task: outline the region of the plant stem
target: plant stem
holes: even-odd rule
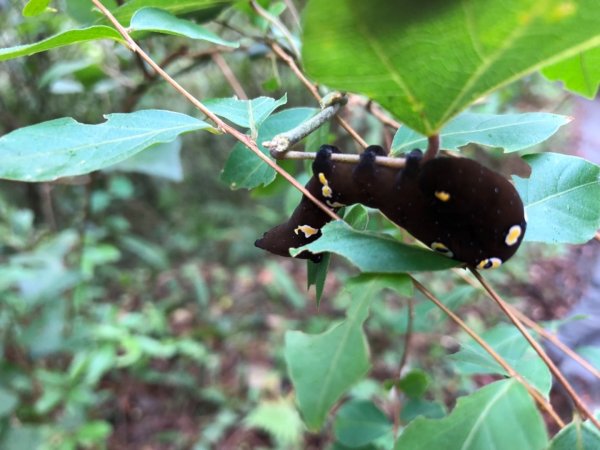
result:
[[[519,319],[515,316],[507,305],[481,275],[476,269],[470,269],[471,271],[487,292],[491,298],[495,301],[505,314],[517,328],[544,362],[557,380],[567,392],[582,415],[587,418],[600,430],[600,422],[596,419],[592,413],[587,407],[568,381],[545,352],[541,346],[529,333]]]
[[[411,276],[414,286],[447,315],[462,329],[470,336],[506,371],[508,375],[516,379],[523,384],[523,385],[540,406],[543,409],[550,415],[560,428],[564,428],[565,424],[547,400],[516,371],[491,347],[461,319],[449,309],[417,280]]]
[[[121,25],[107,8],[98,0],[91,0],[110,21],[124,38],[128,46],[132,52],[137,53],[165,80],[199,110],[209,118],[218,127],[219,131],[223,132],[232,136],[252,151],[257,156],[277,172],[334,220],[338,220],[341,218],[328,207],[320,201],[286,171],[279,166],[259,149],[255,141],[250,137],[230,126],[213,113],[203,104],[185,89],[167,73],[148,55],[144,51],[131,37],[125,28]]]

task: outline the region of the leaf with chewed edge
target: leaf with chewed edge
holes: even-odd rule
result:
[[[0,137],[0,178],[30,182],[49,181],[62,177],[82,175],[113,165],[130,157],[155,144],[171,142],[184,133],[200,130],[216,131],[212,126],[203,121],[184,114],[163,110],[143,110],[130,113],[105,114],[106,122],[92,125],[80,123],[71,118],[61,118],[21,128]]]

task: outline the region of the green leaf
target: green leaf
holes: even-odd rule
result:
[[[18,404],[19,398],[16,394],[12,392],[7,389],[0,387],[0,418],[6,417],[12,413]]]
[[[198,25],[191,21],[185,19],[181,19],[164,10],[155,8],[142,8],[135,13],[131,19],[130,28],[133,31],[153,31],[168,34],[187,37],[193,39],[202,40],[229,47],[235,48],[239,47],[239,42],[228,41],[221,38],[217,35],[203,27]]]
[[[3,163],[0,167],[0,178],[24,181],[46,181],[68,176],[74,176],[88,173],[120,162],[155,144],[170,142],[177,138],[180,134],[197,130],[215,130],[205,122],[183,114],[160,110],[143,110],[127,114],[110,114],[105,116],[108,121],[95,125],[82,124],[71,118],[62,118],[18,129],[0,138],[0,157]]]
[[[600,448],[600,433],[595,426],[588,421],[582,423],[579,417],[575,416],[572,422],[566,427],[561,430],[554,436],[547,450],[595,450]]]
[[[597,13],[597,0],[505,0],[436,2],[427,7],[411,0],[388,1],[336,0],[325,1],[311,0],[304,11],[304,30],[302,52],[304,67],[312,80],[336,90],[361,93],[376,101],[411,128],[425,135],[432,135],[453,117],[483,95],[524,76],[542,67],[559,61],[600,44],[600,17]]]
[[[245,426],[252,428],[258,428],[267,432],[275,438],[278,443],[282,446],[298,445],[302,435],[303,427],[301,419],[298,413],[292,403],[284,399],[280,399],[275,401],[263,401],[252,411],[248,415],[245,420]]]
[[[77,43],[101,39],[111,39],[123,43],[125,42],[121,35],[113,28],[101,25],[97,25],[86,28],[65,31],[35,43],[22,45],[0,49],[0,61],[16,58],[22,56],[29,56],[41,52]]]
[[[175,1],[171,0],[129,0],[112,12],[120,23],[128,23],[136,12],[143,8],[149,7],[164,10],[175,16],[188,15],[192,15],[198,20],[211,18],[215,12],[219,11],[234,3],[230,0],[179,0]]]
[[[344,215],[344,221],[350,225],[353,229],[362,230],[366,230],[368,226],[369,222],[369,213],[367,208],[361,204],[357,204],[347,207]]]
[[[330,254],[325,254],[321,261],[317,263],[312,262],[311,260],[307,260],[307,289],[314,285],[317,305],[317,309],[319,307],[328,271],[330,260]]]
[[[425,393],[429,384],[430,380],[428,375],[424,371],[418,370],[413,370],[400,379],[398,383],[397,382],[397,387],[409,397],[412,398],[417,398],[422,397]]]
[[[387,282],[378,276],[371,276],[349,287],[352,298],[352,304],[348,310],[346,319],[320,334],[310,335],[297,331],[288,331],[285,336],[285,348],[284,353],[290,377],[296,391],[297,403],[309,430],[317,430],[322,426],[328,411],[347,390],[364,376],[370,366],[368,358],[368,344],[361,326],[368,315],[369,306],[375,295]]]
[[[600,209],[599,205],[600,191],[600,166],[596,165],[578,157],[552,153],[526,155],[524,159],[531,167],[532,173],[529,179],[515,178],[515,185],[524,203],[528,222],[526,234],[524,239],[528,241],[554,243],[583,243],[593,238],[596,231],[600,226]]]
[[[541,71],[544,76],[550,80],[555,81],[562,81],[565,88],[571,91],[587,98],[592,99],[596,96],[600,82],[600,47],[596,47],[589,50],[582,52],[550,66],[546,67]]]
[[[498,115],[494,114],[464,113],[451,120],[440,132],[442,149],[456,150],[470,143],[502,148],[508,152],[518,151],[537,144],[549,138],[562,126],[569,122],[571,118],[560,115],[537,112],[531,113]],[[415,148],[427,148],[427,138],[407,127],[401,127],[394,137],[391,150],[393,154],[411,151]]]
[[[221,175],[221,180],[228,184],[231,189],[245,188],[250,189],[271,183],[275,178],[275,171],[243,145],[238,143],[234,147]],[[257,141],[259,148],[266,156],[270,153],[260,144],[271,139],[276,135],[295,127],[314,115],[317,110],[313,108],[292,108],[280,112],[267,118],[259,129]]]
[[[506,360],[508,364],[547,398],[552,384],[552,376],[546,365],[516,328],[507,324],[501,324],[485,332],[481,336],[498,354]],[[502,367],[477,343],[469,337],[467,342],[462,343],[461,350],[451,356],[461,372],[467,374],[495,374],[508,375]]]
[[[315,253],[332,252],[344,257],[363,272],[378,273],[390,273],[443,270],[458,266],[459,262],[437,254],[431,251],[404,244],[386,235],[354,230],[342,221],[333,221],[322,228],[322,235],[318,240],[297,249],[291,249],[290,253],[294,256],[305,250]]]
[[[368,444],[392,430],[392,424],[384,413],[370,401],[364,400],[353,400],[346,403],[339,409],[334,422],[334,432],[337,439],[341,443],[349,447],[360,447]]]
[[[240,100],[234,97],[230,98],[226,98],[208,99],[203,102],[206,107],[218,116],[228,120],[235,124],[252,130],[252,134],[256,137],[256,131],[262,124],[273,112],[277,108],[287,103],[287,95],[285,95],[277,100],[267,97],[260,97],[250,100]]]
[[[50,4],[50,0],[29,0],[23,9],[23,16],[27,17],[31,17],[39,15],[45,12]]]
[[[400,415],[400,420],[404,423],[409,423],[417,417],[422,416],[427,418],[438,419],[444,417],[446,413],[444,405],[440,403],[428,401],[420,398],[409,398],[403,403]]]
[[[152,176],[164,178],[172,181],[179,182],[183,180],[183,169],[181,161],[180,152],[182,144],[180,138],[171,142],[156,144],[119,163],[104,169],[106,171],[117,171],[141,173]]]
[[[478,450],[486,449],[505,450],[539,450],[547,447],[547,438],[543,420],[533,401],[523,386],[515,380],[503,380],[491,384],[470,395],[458,399],[457,405],[451,414],[441,419],[428,419],[421,417],[414,420],[405,428],[396,443],[395,450],[411,449]]]

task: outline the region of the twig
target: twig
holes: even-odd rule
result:
[[[368,100],[365,107],[369,113],[370,113],[382,123],[385,125],[397,130],[401,127],[401,123],[386,115],[383,112],[378,105],[375,104],[372,100]]]
[[[216,65],[217,65],[223,74],[223,75],[239,99],[247,100],[248,96],[246,95],[245,91],[237,78],[226,61],[220,53],[214,52],[211,56]]]
[[[321,102],[322,98],[318,91],[317,87],[309,80],[305,77],[303,73],[299,68],[294,58],[287,53],[276,43],[271,43],[270,45],[275,54],[287,64],[296,76],[306,87],[317,101]],[[367,143],[345,120],[338,116],[335,119],[339,125],[347,131],[350,135],[363,149],[369,146]]]
[[[588,418],[600,431],[600,422],[596,419],[592,413],[587,407],[568,381],[545,352],[541,346],[530,334],[525,328],[519,319],[512,312],[507,305],[493,289],[476,269],[470,269],[471,271],[490,296],[498,305],[510,320],[514,324],[551,371],[554,376],[567,392],[584,418]]]
[[[272,168],[334,220],[338,220],[341,218],[312,194],[292,176],[278,165],[260,150],[251,137],[242,133],[226,123],[213,113],[203,104],[187,91],[157,64],[137,44],[131,37],[125,29],[116,19],[108,9],[98,0],[91,0],[110,21],[124,38],[131,51],[137,53],[165,80],[199,110],[207,116],[217,126],[220,131],[230,135],[247,147],[257,156]]]
[[[292,0],[284,0],[284,2],[290,13],[297,27],[301,26],[299,13]]]
[[[518,380],[526,388],[530,395],[534,398],[541,408],[545,410],[561,428],[564,428],[565,424],[547,400],[516,371],[491,347],[461,319],[449,309],[417,280],[411,276],[412,281],[415,287],[447,315],[462,329],[472,338],[506,371],[508,375]]]
[[[250,4],[255,11],[263,18],[269,23],[279,30],[283,36],[284,36],[290,47],[290,49],[296,56],[300,57],[300,51],[295,42],[293,37],[290,32],[280,20],[276,17],[271,14],[263,8],[254,0],[250,0]]]
[[[600,379],[600,371],[593,366],[586,360],[565,344],[554,334],[539,325],[523,313],[510,304],[505,303],[510,310],[514,314],[529,328],[533,330],[543,338],[549,341],[562,351],[569,357],[581,365],[586,370],[599,379]],[[456,269],[452,269],[456,274],[473,287],[479,290],[483,290],[483,287],[461,270]]]
[[[266,141],[261,144],[265,147],[269,149],[271,155],[276,159],[283,159],[287,151],[294,145],[317,129],[337,114],[343,103],[335,103],[326,107],[317,114],[311,118],[292,129],[273,137],[270,141]]]
[[[406,160],[404,158],[392,157],[388,157],[376,156],[375,163],[382,166],[393,168],[404,168],[406,164]],[[295,160],[314,160],[317,154],[313,152],[288,151],[281,154],[277,154],[276,158]],[[358,163],[360,159],[360,155],[343,153],[333,153],[330,158],[336,162],[353,164]]]

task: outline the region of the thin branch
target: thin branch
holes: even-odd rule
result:
[[[511,311],[514,314],[529,328],[533,330],[543,338],[550,342],[572,359],[578,363],[591,374],[600,379],[600,370],[597,369],[572,349],[565,344],[554,334],[539,325],[534,321],[513,306],[506,303],[506,305]],[[452,269],[455,273],[471,286],[479,290],[484,290],[483,287],[461,270],[456,269]]]
[[[343,103],[335,103],[326,107],[313,117],[303,122],[295,128],[279,134],[273,137],[270,141],[266,141],[261,144],[265,147],[269,149],[271,155],[276,159],[284,159],[287,151],[293,146],[305,137],[312,133],[337,114]]]
[[[232,70],[223,57],[221,53],[216,52],[211,55],[214,62],[219,68],[223,74],[223,75],[239,99],[246,100],[249,98],[248,97],[239,81]]]
[[[404,342],[404,350],[399,364],[398,371],[398,377],[401,378],[403,370],[407,362],[410,347],[413,333],[414,315],[415,315],[414,306],[414,302],[413,298],[408,298],[408,308],[407,325]]]
[[[322,98],[318,91],[317,87],[309,80],[305,76],[296,63],[293,57],[287,53],[276,43],[271,43],[270,45],[275,54],[287,64],[296,76],[306,87],[317,101],[321,102]],[[335,119],[339,125],[347,131],[350,135],[363,149],[369,146],[368,144],[345,120],[338,116]]]
[[[250,0],[250,4],[255,11],[263,18],[269,23],[279,30],[285,38],[289,45],[291,50],[296,56],[300,56],[300,51],[294,40],[294,39],[290,32],[284,24],[276,17],[271,14],[263,8],[254,0]]]
[[[375,163],[382,166],[393,168],[404,168],[406,164],[406,160],[404,158],[392,157],[388,157],[376,156]],[[316,152],[287,151],[287,152],[279,154],[276,157],[280,159],[301,160],[314,160],[316,156]],[[330,158],[334,161],[344,163],[354,164],[358,163],[361,155],[344,153],[333,153]]]
[[[388,116],[383,112],[379,106],[375,104],[372,100],[368,100],[365,105],[365,107],[369,113],[373,115],[376,118],[383,124],[397,130],[401,127],[401,123]]]
[[[300,17],[297,9],[294,4],[292,0],[284,0],[284,2],[292,17],[297,27],[301,27]]]
[[[554,376],[567,392],[572,399],[577,408],[584,417],[588,419],[600,430],[600,422],[596,419],[591,411],[587,407],[568,381],[545,352],[541,346],[530,334],[518,318],[513,313],[507,305],[481,275],[476,269],[470,269],[471,271],[490,296],[498,305],[506,315],[517,328],[548,367]]]
[[[124,38],[131,51],[137,53],[165,80],[199,110],[207,116],[217,126],[220,131],[230,135],[247,147],[257,156],[272,168],[334,220],[338,220],[341,218],[312,194],[292,176],[278,165],[260,150],[252,138],[242,133],[236,129],[230,126],[213,113],[203,104],[187,91],[147,55],[130,36],[125,28],[121,25],[107,8],[98,0],[91,0],[110,21]]]
[[[412,281],[415,287],[447,315],[462,329],[472,338],[506,371],[508,375],[518,380],[526,388],[530,395],[534,398],[541,408],[545,410],[561,428],[564,428],[565,424],[555,411],[550,403],[514,369],[491,347],[461,319],[447,307],[419,282],[411,276]]]

